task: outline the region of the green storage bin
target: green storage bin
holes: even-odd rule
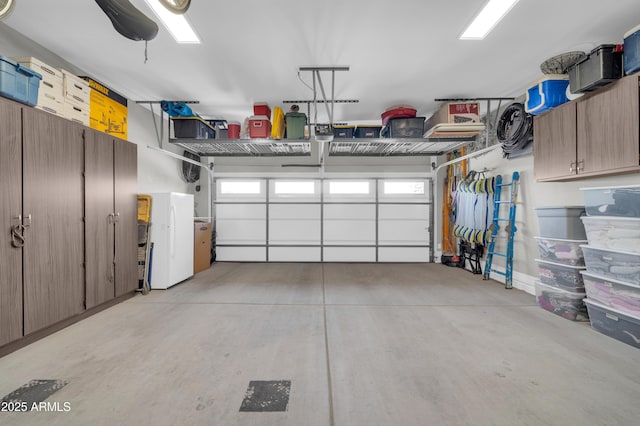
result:
[[[285,115],[286,129],[286,139],[304,139],[304,131],[307,121],[306,114],[297,112],[289,112]]]

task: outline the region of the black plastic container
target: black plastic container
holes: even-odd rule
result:
[[[362,125],[356,127],[354,134],[354,138],[380,138],[381,126],[371,125]]]
[[[568,71],[570,83],[569,88],[572,93],[579,93],[591,91],[615,81],[623,76],[623,53],[617,49],[616,45],[610,44],[599,46],[583,59],[570,67]]]
[[[336,138],[353,138],[354,136],[355,131],[355,127],[353,126],[334,126],[333,131],[335,139]]]
[[[425,117],[413,117],[409,118],[398,118],[390,119],[382,132],[382,137],[389,138],[422,138],[424,133],[424,125]]]
[[[184,138],[207,139],[212,139],[216,137],[216,130],[199,117],[195,117],[193,118],[174,118],[172,119],[174,126],[174,134],[175,138]]]

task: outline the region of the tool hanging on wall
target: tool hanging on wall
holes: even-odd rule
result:
[[[533,138],[533,116],[525,112],[524,104],[518,103],[513,103],[507,107],[501,116],[496,129],[498,139],[502,146],[504,158],[510,159],[531,153]]]
[[[492,272],[494,272],[505,277],[505,289],[512,289],[513,273],[514,236],[517,229],[515,224],[516,220],[516,207],[520,172],[514,171],[510,182],[503,183],[501,175],[497,176],[495,184],[495,194],[493,202],[494,206],[493,213],[493,222],[491,226],[491,233],[487,253],[484,275],[485,280],[489,280]],[[504,228],[506,232],[507,247],[505,252],[496,252],[496,241],[499,237],[499,232],[501,229],[500,222],[508,222]],[[492,267],[493,255],[505,258],[505,271],[497,270]],[[506,205],[508,209],[508,217],[500,217],[500,210],[503,205]],[[504,188],[509,191],[508,199],[501,199],[501,194]]]

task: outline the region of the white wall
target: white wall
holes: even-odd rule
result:
[[[171,191],[193,193],[193,185],[186,184],[180,176],[180,161],[147,148],[146,146],[160,146],[153,126],[153,119],[150,111],[129,99],[128,106],[128,140],[138,145],[138,192],[142,193]],[[77,75],[91,75],[91,72],[80,69],[59,56],[0,22],[0,55],[11,57],[20,57],[33,56],[54,67],[63,68]],[[164,148],[176,152],[182,152],[166,142],[168,136],[165,136]],[[118,88],[110,85],[108,81],[100,81],[125,97],[127,93],[119,92]],[[159,105],[155,105],[156,115],[159,111]],[[156,119],[160,123],[160,118],[157,114]]]

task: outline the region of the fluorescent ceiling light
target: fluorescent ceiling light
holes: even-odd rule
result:
[[[160,4],[159,0],[145,0],[173,37],[178,43],[193,44],[199,44],[200,40],[191,26],[183,15],[174,14]]]
[[[462,40],[466,39],[477,40],[483,39],[511,9],[519,0],[489,0],[489,1],[482,10],[476,17],[459,38]]]

